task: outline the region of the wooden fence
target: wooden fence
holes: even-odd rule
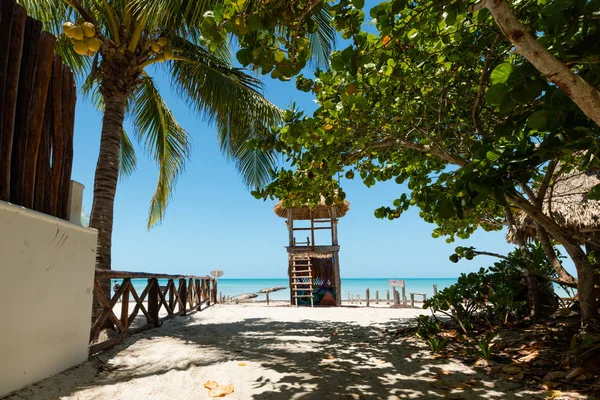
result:
[[[57,40],[52,34],[42,31],[42,23],[26,15],[25,9],[11,0],[0,0],[0,199],[64,219],[68,219],[71,175],[73,156],[73,141],[76,95],[75,80],[71,71],[54,52]]]
[[[132,334],[160,326],[163,321],[195,311],[200,311],[217,302],[217,280],[208,276],[172,275],[117,271],[96,269],[94,288],[95,298],[101,303],[103,311],[97,319],[93,321],[90,336],[90,355],[114,346]],[[111,299],[107,299],[102,291],[101,282],[114,279],[122,280],[122,284]],[[117,335],[108,340],[98,342],[97,338],[108,318],[113,323],[117,331]],[[147,279],[147,284],[141,294],[137,292],[130,279]],[[145,317],[142,323],[135,321],[140,310]],[[167,285],[159,286],[158,278],[167,280]],[[130,301],[134,306],[130,311]]]

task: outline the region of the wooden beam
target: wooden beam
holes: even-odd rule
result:
[[[129,288],[131,284],[129,279],[125,279],[122,284],[125,288],[122,295],[121,310],[121,317],[120,319],[124,329],[126,332],[129,328],[129,292],[130,294]]]
[[[24,193],[25,164],[29,129],[29,113],[33,100],[36,66],[40,49],[40,44],[42,23],[32,18],[27,17],[25,26],[22,59],[28,61],[22,64],[19,76],[17,103],[13,136],[13,141],[10,170],[11,174],[10,181],[10,197],[9,201],[15,204],[23,205]]]
[[[10,8],[15,5],[15,1],[5,1],[0,3],[2,18],[2,24],[0,24],[0,200],[8,201],[10,197],[10,191],[11,163],[15,124],[17,109],[18,92],[26,21],[27,17],[25,10],[22,6],[16,5],[13,10],[12,23],[8,23]],[[6,38],[10,32],[10,39]]]
[[[158,280],[155,278],[149,278],[148,281],[149,292],[148,293],[148,312],[152,321],[149,321],[156,327],[160,326],[159,315],[159,290]]]
[[[208,279],[211,277],[207,276],[183,275],[177,275],[157,273],[135,272],[121,271],[100,269],[96,269],[95,272],[96,276],[99,277],[109,279],[123,279],[127,278],[136,279],[143,278],[149,279],[153,278],[160,279],[183,279],[187,278]]]
[[[23,201],[22,205],[33,210],[34,203],[35,181],[36,169],[45,114],[49,85],[52,73],[52,68],[56,39],[53,35],[47,32],[42,32],[39,44],[40,48],[36,64],[35,79],[29,116],[27,135],[26,157],[24,165],[24,184]]]

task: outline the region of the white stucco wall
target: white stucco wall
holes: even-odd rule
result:
[[[0,201],[0,397],[13,391],[86,361],[90,328],[95,255],[97,232],[53,217]]]

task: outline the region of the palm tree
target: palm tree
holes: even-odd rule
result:
[[[267,134],[269,127],[280,121],[280,110],[261,95],[261,84],[258,79],[233,66],[227,41],[211,42],[200,34],[204,13],[224,0],[20,0],[30,15],[45,22],[45,28],[58,36],[57,51],[79,77],[83,91],[93,97],[103,114],[99,157],[95,174],[93,203],[89,226],[98,230],[96,268],[111,269],[111,244],[114,202],[119,174],[130,174],[135,167],[135,154],[128,134],[124,129],[124,118],[130,118],[137,138],[147,149],[158,165],[159,173],[156,190],[150,204],[148,229],[162,220],[176,181],[190,155],[190,139],[187,131],[179,125],[163,100],[151,73],[159,69],[170,75],[172,88],[185,99],[189,106],[216,126],[222,150],[234,163],[248,186],[263,186],[269,179],[276,160],[273,153],[265,153],[246,145],[247,141]],[[311,43],[320,53],[315,55],[322,60],[331,51],[333,34],[327,10],[323,9],[314,19],[320,26]],[[102,289],[110,294],[110,283],[106,282]]]

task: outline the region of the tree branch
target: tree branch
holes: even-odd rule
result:
[[[513,13],[505,0],[482,0],[474,6],[474,10],[487,8],[504,34],[514,45],[517,52],[525,58],[550,81],[562,89],[582,111],[588,117],[598,125],[600,125],[600,92],[572,71],[555,57],[534,38],[519,21]]]

